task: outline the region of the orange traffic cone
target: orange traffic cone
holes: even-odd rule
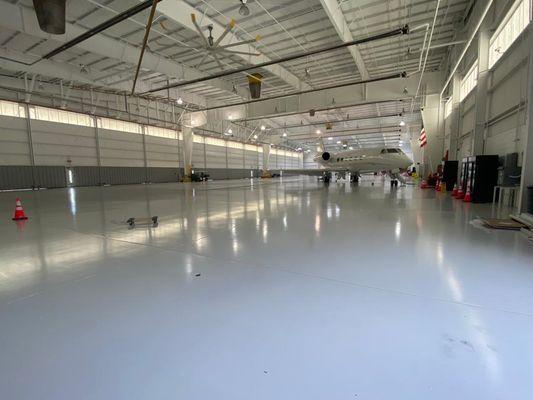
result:
[[[463,202],[471,202],[472,200],[470,190],[470,185],[468,181],[467,185],[466,192],[463,199]]]
[[[17,198],[16,201],[16,205],[14,215],[12,219],[12,220],[16,221],[21,220],[25,220],[29,218],[25,215],[24,210],[22,206],[20,198]]]
[[[460,200],[464,198],[464,193],[462,188],[463,186],[462,181],[457,191],[455,198],[459,200]]]
[[[458,192],[457,183],[455,183],[453,189],[451,196],[454,197],[456,197]]]

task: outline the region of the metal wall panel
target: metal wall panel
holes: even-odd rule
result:
[[[100,172],[98,167],[88,167],[82,166],[80,167],[72,167],[74,178],[74,186],[95,186],[100,185]]]
[[[31,188],[33,185],[32,170],[32,166],[0,166],[0,190],[17,189]]]
[[[147,178],[147,170],[143,167],[101,167],[101,175],[102,183],[105,184],[117,185],[122,184],[136,184],[146,182]]]
[[[148,178],[149,182],[157,183],[174,182],[179,182],[181,174],[179,168],[163,168],[149,167],[148,170]]]
[[[0,116],[0,164],[5,165],[29,165],[31,164],[27,130],[27,120],[23,118],[10,117],[6,116]]]
[[[221,180],[228,179],[228,172],[229,171],[224,168],[208,168],[204,169],[204,172],[209,175],[209,178],[215,180]]]
[[[35,185],[38,187],[53,188],[66,187],[66,172],[65,167],[61,166],[35,166],[34,172],[35,180]]]

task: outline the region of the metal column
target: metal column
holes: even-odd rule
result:
[[[488,90],[488,80],[489,70],[488,66],[489,58],[489,31],[486,29],[482,29],[478,35],[478,76],[476,89],[475,118],[475,126],[472,141],[472,155],[481,155],[484,153],[485,131],[486,113],[486,109]]]
[[[30,113],[29,105],[25,102],[24,107],[26,116],[27,128],[27,135],[29,151],[30,162],[31,166],[32,186],[34,188],[36,187],[35,174],[35,160],[33,144],[32,135],[32,131]]]
[[[522,213],[527,211],[527,187],[533,185],[533,47],[530,47],[528,63],[528,73],[527,82],[528,86],[526,112],[527,117],[526,124],[526,130],[523,160],[522,164],[521,185],[520,194],[518,204],[518,210]]]

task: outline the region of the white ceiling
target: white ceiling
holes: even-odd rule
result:
[[[238,23],[229,37],[233,42],[261,36],[260,41],[252,45],[268,60],[340,43],[341,39],[324,8],[328,0],[249,0],[250,15],[245,17],[238,14],[240,0],[162,0],[170,7],[178,7],[180,12],[194,11],[201,26],[207,18],[214,22],[214,33],[215,40],[232,18]],[[260,121],[246,121],[247,125],[266,124],[270,129],[266,133],[278,136],[287,131],[291,146],[302,145],[314,146],[316,139],[310,138],[310,133],[323,128],[326,121],[356,120],[335,123],[332,132],[353,129],[379,132],[366,135],[341,136],[351,144],[372,146],[398,143],[384,140],[389,134],[387,127],[398,124],[401,119],[414,123],[418,123],[418,114],[400,117],[386,117],[406,110],[407,106],[400,102],[353,107],[321,114],[321,119],[314,118],[312,126],[306,115],[292,115]],[[339,11],[354,38],[364,37],[391,30],[409,24],[410,28],[432,22],[437,0],[333,0],[333,8]],[[165,13],[157,12],[148,43],[148,52],[176,63],[176,69],[183,65],[189,67],[206,76],[220,71],[219,64],[202,49],[202,41],[194,30],[178,23]],[[370,79],[404,71],[410,74],[418,70],[425,28],[413,33],[356,46]],[[340,83],[361,80],[361,74],[349,49],[345,48],[284,63],[282,67],[303,87],[318,88]],[[94,84],[110,87],[114,84],[131,82],[135,69],[134,64],[122,61],[117,54],[99,54],[74,47],[52,58],[53,60],[79,68],[83,65],[94,79]],[[88,29],[137,4],[137,0],[69,0],[67,4],[67,21],[83,29]],[[438,46],[456,40],[470,2],[469,0],[442,0],[431,46]],[[23,54],[38,58],[63,43],[52,38],[42,38],[0,27],[0,47],[18,54]],[[138,48],[142,42],[149,9],[99,34],[122,43],[127,43]],[[182,88],[187,92],[228,103],[242,101],[242,97],[215,85],[212,80]],[[277,74],[263,69],[264,80],[262,93],[264,97],[296,90],[292,81],[281,73]],[[146,88],[164,86],[170,77],[158,71],[142,69],[139,79]],[[448,46],[443,46],[430,50],[425,71],[435,71],[442,68],[448,53]],[[257,63],[257,58],[226,53],[219,58],[226,70]],[[245,72],[221,78],[230,87],[235,85],[240,93],[246,93],[247,83]],[[31,0],[0,0],[26,8],[34,8]],[[407,140],[407,130],[403,128],[403,138]],[[305,126],[280,129],[300,124]]]

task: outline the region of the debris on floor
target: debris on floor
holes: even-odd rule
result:
[[[202,274],[199,273],[195,274],[195,277],[200,277],[201,275]]]
[[[157,227],[158,225],[158,216],[152,216],[154,217],[142,218],[130,217],[127,221],[126,219],[126,224],[128,224],[130,228],[131,229],[137,226],[137,225],[142,226],[148,226]]]
[[[470,222],[469,220],[469,224],[476,228],[480,229],[488,233],[492,233],[492,229],[489,229],[482,218],[478,217],[474,219],[473,218]]]
[[[525,227],[519,230],[527,237],[529,241],[533,243],[533,231],[530,230]]]
[[[493,229],[515,230],[519,230],[526,227],[521,222],[515,221],[511,219],[494,219],[488,218],[486,219],[482,219],[485,225]]]

